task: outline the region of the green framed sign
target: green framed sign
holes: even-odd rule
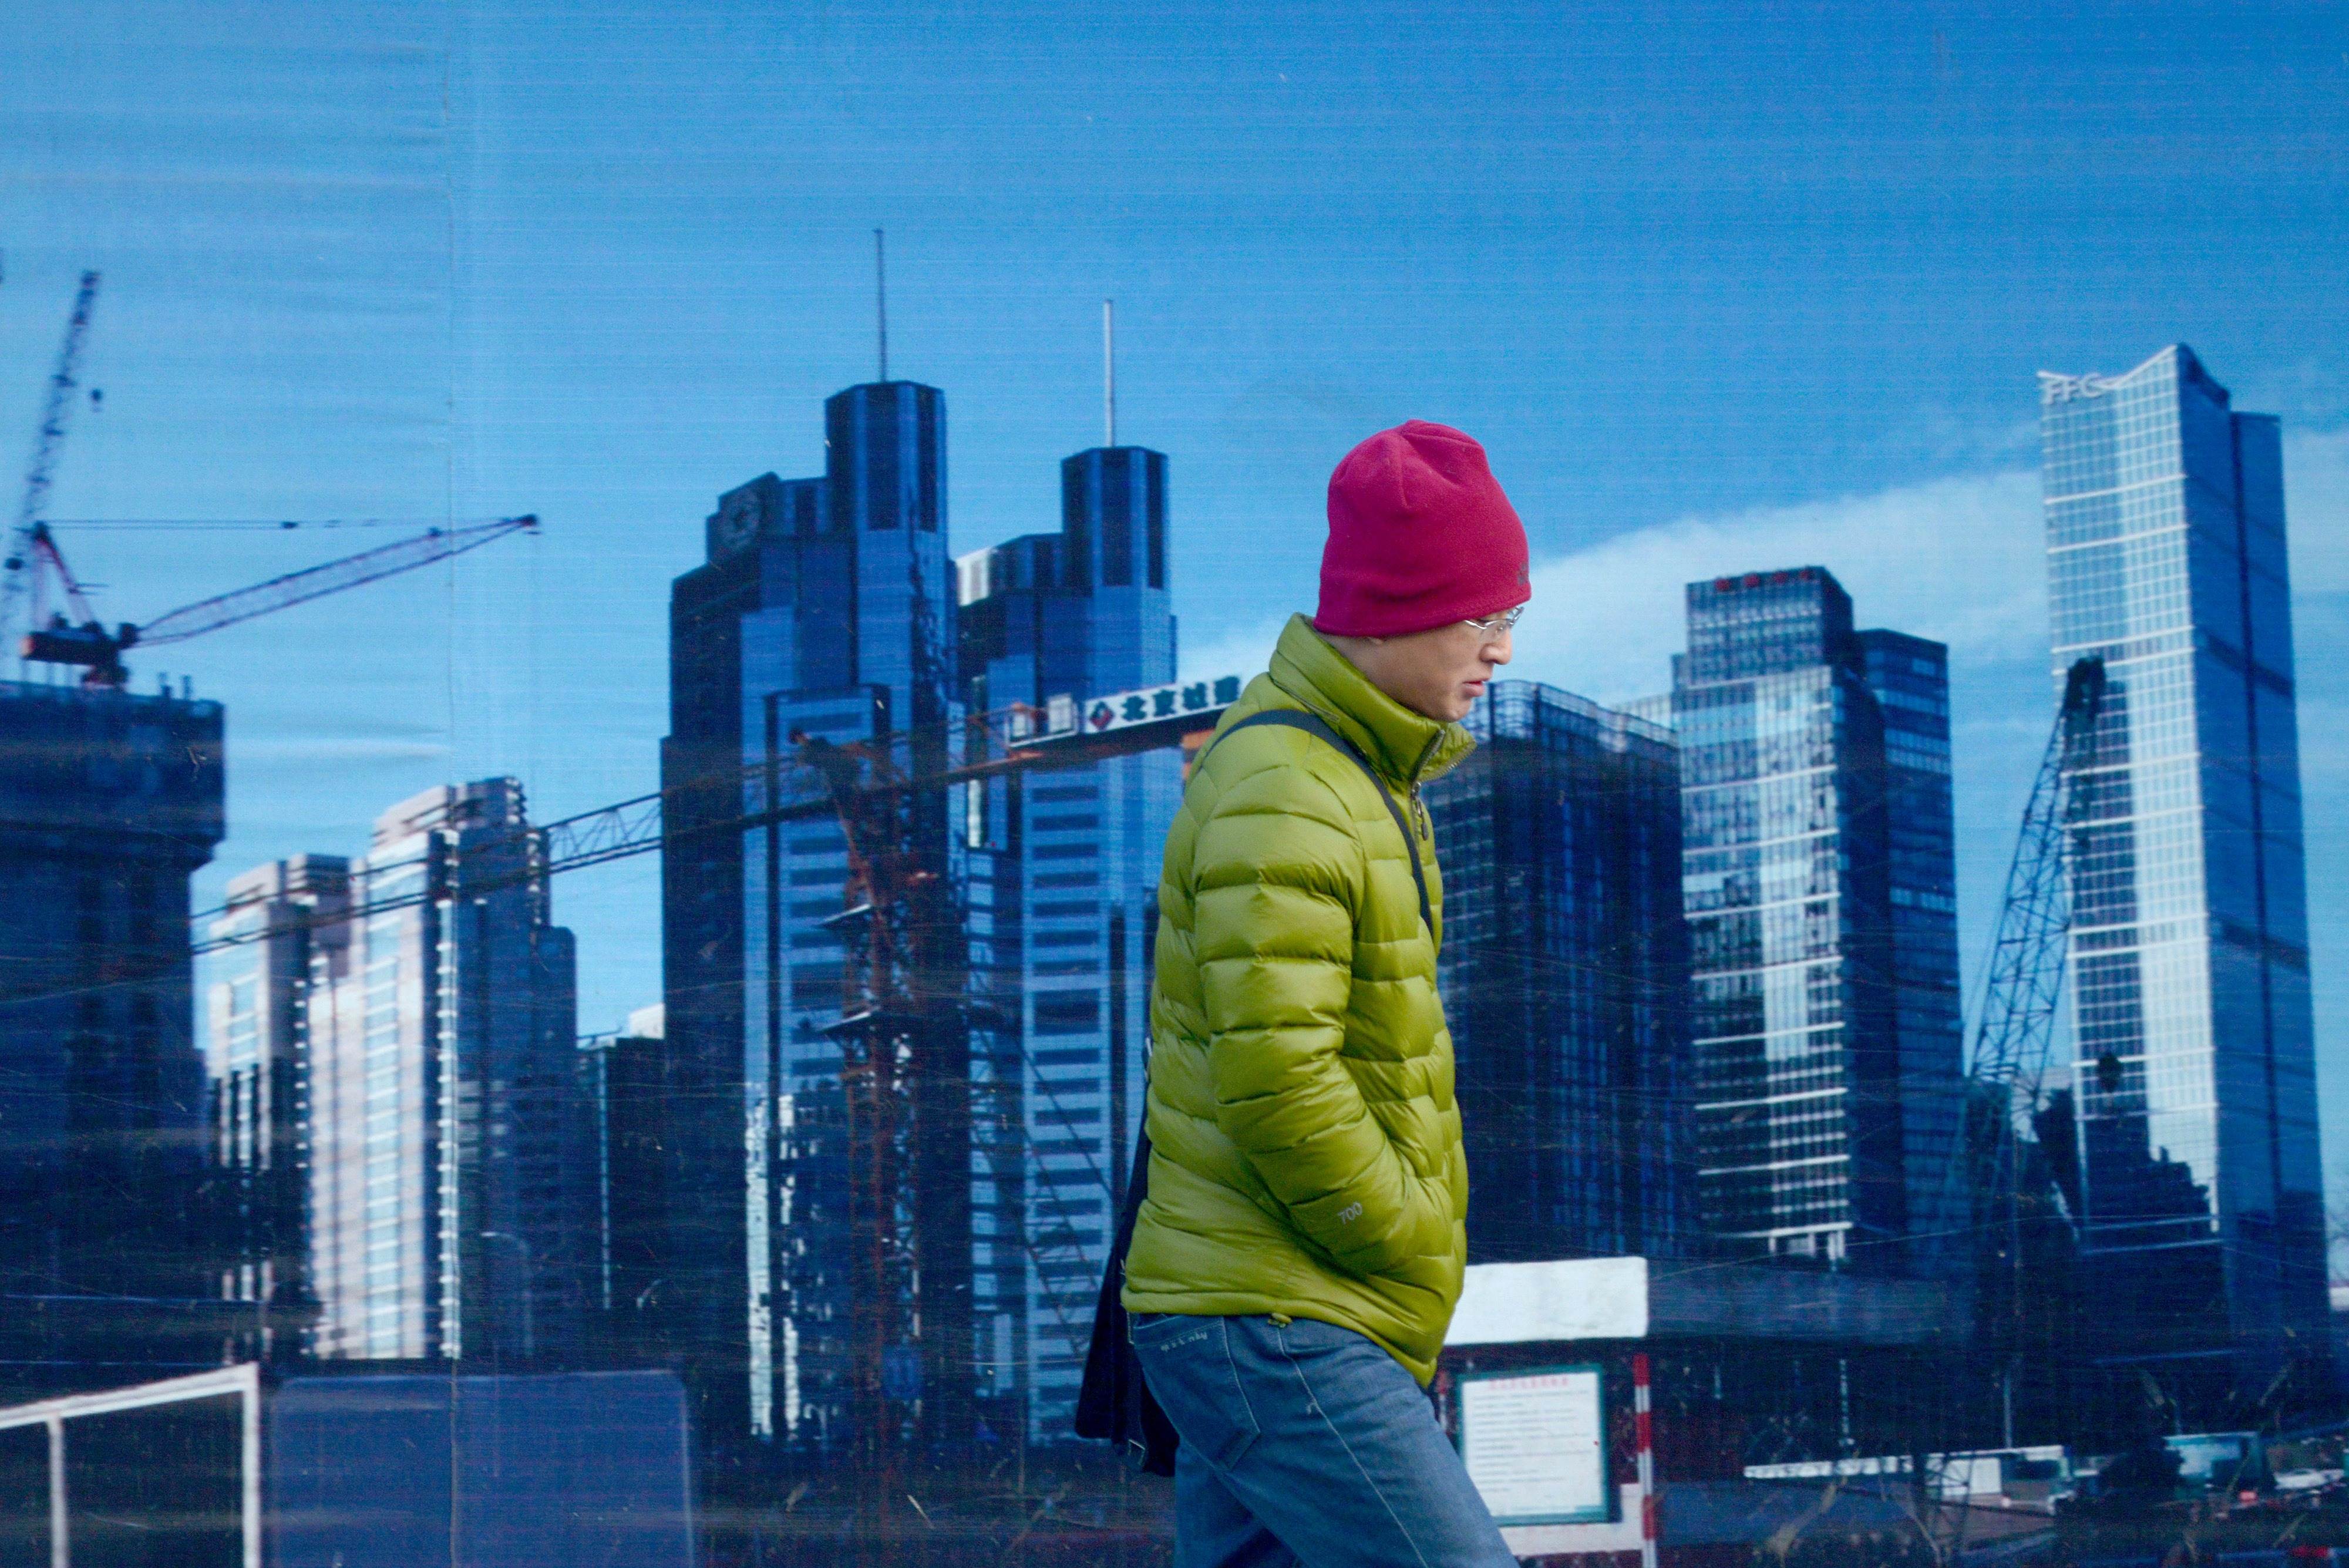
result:
[[[1608,1459],[1604,1375],[1598,1365],[1585,1363],[1464,1375],[1456,1382],[1460,1450],[1466,1469],[1496,1521],[1503,1526],[1604,1522],[1617,1518],[1619,1505]]]

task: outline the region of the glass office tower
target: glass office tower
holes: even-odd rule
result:
[[[1958,1112],[1959,1040],[1953,1019],[1954,926],[1945,921],[1955,883],[1946,795],[1946,664],[1938,646],[1889,633],[1854,631],[1850,598],[1826,570],[1814,566],[1716,578],[1688,586],[1689,652],[1677,658],[1671,705],[1682,758],[1685,909],[1690,932],[1701,1206],[1706,1229],[1733,1251],[1885,1272],[1930,1267]]]
[[[2094,1292],[2108,1307],[2090,1345],[2100,1361],[2144,1367],[2190,1405],[2268,1384],[2282,1359],[2323,1354],[2327,1307],[2280,431],[2274,418],[2231,411],[2227,392],[2181,344],[2119,377],[2042,375],[2042,428],[2054,656],[2058,683],[2076,659],[2102,656],[2109,681],[2091,753],[2072,776],[2070,998],[2083,1244]]]
[[[988,931],[997,1011],[1019,1025],[999,1037],[979,1107],[986,1174],[977,1202],[979,1300],[978,1341],[983,1386],[1026,1401],[1023,1417],[1031,1440],[1066,1440],[1092,1324],[1094,1295],[1130,1169],[1141,1117],[1158,870],[1165,834],[1180,801],[1182,758],[1169,751],[995,780],[971,805],[974,924]],[[1147,448],[1115,447],[1081,452],[1062,462],[1062,526],[961,557],[959,622],[963,679],[974,711],[1132,690],[1174,680],[1176,635],[1166,579],[1166,457]]]
[[[222,1298],[251,1304],[242,1354],[264,1360],[308,1345],[316,1305],[310,1287],[309,1029],[313,1001],[347,981],[350,956],[349,864],[342,856],[302,855],[246,870],[226,883],[223,911],[205,935],[222,945],[198,960],[201,1039],[209,1075],[212,1180],[220,1198],[215,1222],[222,1229]]]
[[[1464,722],[1480,744],[1463,763],[1426,787],[1444,884],[1444,939],[1438,976],[1453,1040],[1470,1180],[1469,1257],[1472,1263],[1609,1255],[1673,1256],[1697,1244],[1687,1076],[1687,931],[1681,916],[1681,812],[1678,752],[1669,730],[1547,686],[1515,680],[1495,683]]]
[[[367,853],[355,860],[302,856],[233,877],[211,937],[235,940],[207,957],[204,972],[216,1161],[227,1189],[254,1200],[231,1227],[240,1254],[231,1298],[254,1302],[254,1330],[267,1326],[264,1306],[316,1303],[305,1346],[321,1359],[515,1360],[575,1364],[590,1353],[590,1282],[595,1245],[594,1127],[576,1075],[575,952],[571,932],[552,923],[546,878],[535,873],[522,789],[507,777],[422,792],[379,815]],[[298,1181],[298,1216],[284,1179]]]
[[[687,1366],[713,1429],[823,1444],[842,1435],[850,1397],[852,1305],[839,1046],[844,957],[841,924],[848,846],[836,819],[820,816],[712,833],[701,827],[761,810],[791,783],[781,766],[801,735],[841,742],[912,735],[931,749],[900,760],[916,773],[941,766],[954,702],[954,573],[947,550],[944,397],[936,388],[896,380],[850,387],[825,402],[825,473],[791,482],[767,474],[724,494],[706,525],[707,561],[672,585],[670,734],[663,744],[663,781],[671,794],[663,867],[666,1064],[679,1124],[663,1238],[667,1310],[639,1317],[639,1330]],[[930,1210],[921,1246],[925,1397],[947,1397],[938,1376],[968,1376],[968,1345],[932,1365],[932,1350],[953,1343],[970,1300],[968,1225],[967,1189]],[[911,849],[936,875],[960,878],[959,841],[950,841],[947,790],[909,797]],[[967,1185],[968,1157],[927,1140],[915,1156]]]
[[[1910,1268],[1929,1272],[1962,1272],[1972,1254],[1960,1232],[1970,1211],[1956,1162],[1964,1109],[1959,1071],[1963,1055],[1947,648],[1939,642],[1878,628],[1857,633],[1865,678],[1878,702],[1883,725],[1892,1003],[1899,1054],[1899,1094]]]

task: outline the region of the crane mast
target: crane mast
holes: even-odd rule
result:
[[[1956,1156],[1949,1164],[1943,1213],[1969,1215],[1978,1346],[1985,1360],[1998,1364],[2005,1441],[2014,1441],[2018,1385],[2049,1384],[2036,1397],[2053,1398],[2051,1378],[2060,1380],[2062,1322],[2055,1280],[2036,1281],[2036,1271],[2063,1269],[2074,1218],[2065,1202],[2067,1147],[2042,1147],[2042,1121],[2065,1113],[2043,1110],[2043,1090],[2054,1044],[2072,921],[2072,834],[2083,813],[2077,775],[2092,760],[2106,689],[2105,662],[2093,655],[2070,666],[2056,719],[2034,778],[2006,882],[1985,970]]]
[[[1982,1128],[1997,1156],[1992,1176],[2010,1176],[2014,1139],[2032,1137],[2062,989],[2071,915],[2067,874],[2067,831],[2075,815],[2072,776],[2088,760],[2106,685],[2103,659],[2093,657],[2077,660],[2069,670],[2059,713],[2037,772],[2006,882],[1986,971],[1970,1075],[1984,1106],[2003,1111],[2003,1131]]]
[[[49,378],[42,418],[5,562],[5,588],[0,588],[0,638],[11,637],[18,628],[37,618],[37,607],[29,618],[26,613],[26,600],[36,591],[43,547],[53,559],[56,553],[42,521],[78,383],[78,369],[100,281],[99,272],[84,271],[61,348]],[[67,574],[62,580],[79,614],[78,589]]]

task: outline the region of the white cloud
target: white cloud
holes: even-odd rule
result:
[[[2324,431],[2288,435],[2285,443],[2286,508],[2291,540],[2292,583],[2298,597],[2349,592],[2349,427]]]
[[[446,742],[355,735],[342,736],[285,737],[262,736],[236,741],[233,749],[236,760],[278,763],[353,763],[437,761],[451,756],[453,748]]]
[[[1178,648],[1178,665],[1184,680],[1194,680],[1230,674],[1247,676],[1264,670],[1288,618],[1286,614],[1238,630],[1231,630],[1195,649],[1187,645]]]
[[[1620,535],[1535,566],[1533,606],[1519,628],[1512,677],[1539,680],[1603,701],[1627,699],[1668,686],[1670,655],[1684,646],[1684,584],[1723,573],[1808,565],[1826,566],[1853,593],[1864,625],[1886,625],[1949,641],[1961,660],[2000,660],[2033,655],[2044,648],[2044,594],[2037,480],[2029,472],[2011,471],[1935,481],[1873,494],[1722,514],[1694,515]],[[1181,667],[1191,677],[1262,670],[1286,618],[1274,618],[1184,650]]]
[[[1602,701],[1619,701],[1668,687],[1671,654],[1685,646],[1683,586],[1715,575],[1802,566],[1825,566],[1852,593],[1862,626],[1887,626],[1950,642],[1960,659],[2004,661],[2044,649],[2045,619],[2038,483],[2029,472],[2002,472],[1940,480],[1872,494],[1724,514],[1692,516],[1616,537],[1536,567],[1533,605],[1520,626],[1514,675],[1542,680]]]
[[[1683,585],[1723,573],[1810,565],[1827,566],[1852,594],[1862,626],[1887,626],[1949,642],[1958,670],[2044,660],[2047,628],[2039,485],[2033,471],[2011,469],[1940,479],[1873,493],[1727,514],[1696,514],[1622,535],[1535,566],[1533,607],[1520,626],[1511,676],[1543,680],[1601,701],[1618,701],[1666,688],[1671,654],[1684,646]],[[2295,589],[2312,630],[2332,618],[2307,614],[2321,597],[2349,592],[2349,429],[2294,435],[2287,441],[2287,479]],[[1190,677],[1262,670],[1285,618],[1273,618],[1183,650],[1182,670]]]

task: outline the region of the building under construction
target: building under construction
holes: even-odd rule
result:
[[[181,694],[0,681],[0,1380],[16,1390],[59,1391],[130,1380],[160,1367],[205,1366],[218,1360],[219,1308],[204,1304],[210,1261],[200,1255],[204,1078],[191,1033],[190,879],[223,836],[222,708]]]
[[[101,279],[83,273],[52,372],[16,519],[0,570],[0,656],[47,679],[0,681],[0,1384],[46,1391],[110,1384],[249,1353],[275,1331],[248,1310],[293,1219],[282,1189],[246,1180],[270,1156],[251,1141],[218,1163],[206,1075],[193,1037],[190,878],[223,838],[223,712],[187,691],[133,696],[124,652],[182,640],[450,556],[536,524],[534,516],[441,528],[182,607],[142,622],[101,623],[45,515],[71,416],[80,401],[78,369]],[[291,1088],[246,1073],[228,1083],[227,1126],[249,1127],[276,1113],[270,1097]]]

